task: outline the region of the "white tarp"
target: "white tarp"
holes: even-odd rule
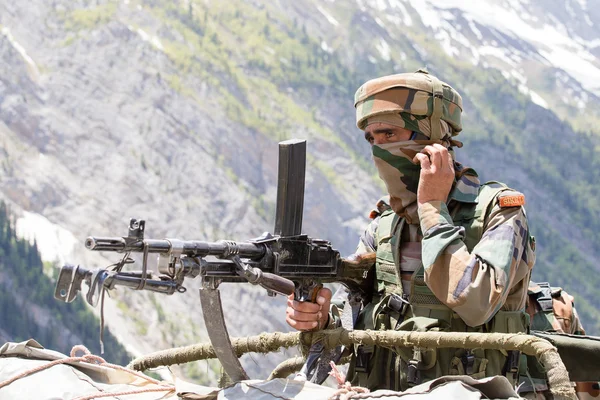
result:
[[[0,400],[10,399],[29,400],[70,400],[102,394],[161,389],[167,385],[175,389],[170,392],[149,392],[100,398],[104,399],[127,400],[151,400],[179,398],[205,400],[226,400],[235,399],[270,400],[293,399],[301,400],[328,399],[336,393],[336,389],[288,379],[277,379],[269,381],[255,380],[243,381],[225,389],[201,386],[177,379],[175,383],[163,382],[159,384],[130,372],[90,363],[81,362],[70,364],[59,364],[19,379],[0,389]],[[412,388],[402,393],[380,390],[372,393],[356,395],[351,398],[370,399],[384,398],[388,400],[463,399],[469,400],[490,399],[514,399],[519,397],[504,376],[477,380],[464,376],[453,376],[440,378]],[[67,356],[55,351],[45,349],[34,340],[20,343],[7,343],[0,348],[0,384],[24,372],[50,363],[55,360],[66,359]]]
[[[402,393],[386,390],[380,390],[370,393],[352,395],[352,399],[379,399],[392,400],[396,399],[409,400],[456,399],[465,400],[496,399],[520,399],[505,377],[501,376],[476,380],[467,376],[453,376],[451,377],[444,377],[413,387]],[[244,381],[217,394],[216,400],[250,399],[259,400],[268,400],[295,399],[299,400],[328,399],[338,390],[308,383],[282,379],[268,381]]]

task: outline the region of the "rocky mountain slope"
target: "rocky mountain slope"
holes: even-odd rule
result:
[[[259,1],[51,1],[33,0],[29,2],[0,2],[0,195],[21,217],[17,227],[23,236],[36,236],[46,259],[95,267],[116,261],[115,255],[96,255],[82,249],[86,235],[122,236],[130,217],[147,219],[147,237],[215,240],[224,238],[245,239],[273,229],[278,141],[293,137],[308,139],[308,155],[304,232],[331,240],[344,255],[352,252],[370,209],[384,190],[371,164],[368,146],[353,123],[353,91],[368,77],[426,67],[463,93],[465,108],[464,148],[457,154],[460,160],[475,167],[485,179],[499,179],[524,192],[539,251],[536,279],[549,280],[572,291],[589,331],[600,333],[600,298],[596,295],[600,234],[600,162],[599,95],[600,57],[598,1],[532,1],[472,2],[455,0]],[[107,323],[133,354],[206,340],[196,290],[199,282],[189,282],[187,294],[170,297],[120,290],[106,303]],[[222,285],[227,318],[232,336],[287,329],[283,317],[285,299],[265,297],[264,291],[244,285]],[[246,356],[244,363],[254,377],[274,366],[282,357]],[[198,379],[216,367],[188,366],[185,373]]]

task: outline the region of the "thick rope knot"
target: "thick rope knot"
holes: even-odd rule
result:
[[[108,364],[105,359],[99,356],[93,354],[83,345],[75,345],[71,350],[69,357],[79,359],[84,362],[87,362],[92,364],[96,364],[103,365]],[[80,351],[84,353],[84,355],[80,357],[77,357],[77,352]]]
[[[314,332],[308,331],[301,331],[303,332],[299,332],[299,346],[301,355],[305,358],[306,358],[309,352],[311,346],[313,342],[313,336]]]
[[[346,382],[346,376],[337,369],[336,364],[332,361],[330,361],[330,365],[332,369],[328,374],[336,379],[338,386],[338,390],[327,399],[330,400],[348,400],[353,396],[360,393],[369,393],[369,389],[364,388],[359,386],[353,387],[350,382]]]
[[[321,330],[323,331],[312,332],[312,336],[309,343],[313,344],[321,342],[325,349],[329,349],[337,347],[343,340],[343,336],[347,331],[343,328],[335,328],[337,329]]]

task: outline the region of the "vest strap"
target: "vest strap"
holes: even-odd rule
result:
[[[537,283],[541,290],[535,294],[535,300],[543,312],[549,312],[553,311],[552,290],[548,282]]]

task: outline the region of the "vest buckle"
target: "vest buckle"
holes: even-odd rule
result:
[[[466,375],[471,375],[474,373],[474,369],[475,357],[471,351],[469,351],[461,357],[461,359],[465,372]]]
[[[537,284],[541,289],[538,294],[537,292],[536,301],[540,307],[543,312],[549,312],[553,310],[552,290],[548,282],[542,282]]]
[[[401,316],[405,315],[410,305],[409,301],[407,300],[405,296],[400,296],[396,294],[392,293],[389,297],[386,307],[388,309],[399,314]]]
[[[421,371],[420,371],[423,366],[422,357],[422,353],[420,348],[415,347],[413,350],[413,358],[408,362],[407,381],[410,385],[417,385],[422,383]]]
[[[516,380],[518,375],[519,370],[521,353],[515,350],[508,350],[507,358],[504,366],[502,372],[503,375],[510,379]]]
[[[413,359],[408,362],[407,381],[409,384],[413,385],[417,385],[421,383],[422,381],[421,372],[419,369],[421,362]]]
[[[356,352],[355,364],[355,368],[354,368],[356,372],[369,372],[368,364],[372,354],[373,353],[372,348],[367,348],[363,345],[358,345]]]

